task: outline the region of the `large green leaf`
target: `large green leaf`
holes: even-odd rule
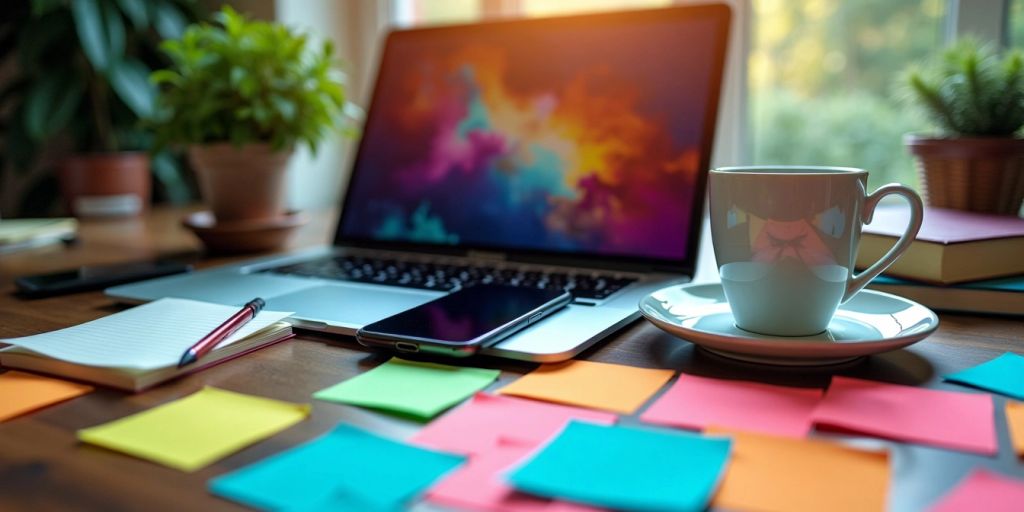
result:
[[[72,0],[71,9],[76,28],[84,53],[95,69],[104,71],[114,62],[122,58],[125,51],[125,28],[120,14],[114,5],[108,0]]]
[[[150,17],[157,32],[163,39],[179,39],[187,26],[188,22],[186,18],[178,8],[178,7],[171,2],[164,0],[152,0],[147,4],[151,10]]]
[[[64,74],[53,74],[43,78],[38,85],[30,90],[26,98],[24,115],[25,127],[29,136],[36,141],[42,140],[65,128],[77,109],[83,96],[84,88],[80,81],[74,80]]]
[[[140,61],[133,59],[114,62],[107,71],[107,77],[111,86],[119,98],[141,119],[150,119],[155,111],[156,88],[149,80],[150,70]]]
[[[130,21],[137,31],[146,31],[149,27],[149,20],[148,11],[145,0],[117,0],[121,10]]]
[[[195,199],[179,161],[166,151],[162,151],[152,155],[151,169],[157,181],[162,188],[165,196],[171,204],[187,204]]]

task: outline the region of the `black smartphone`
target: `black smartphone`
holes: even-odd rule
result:
[[[181,262],[161,260],[110,265],[84,266],[70,271],[19,277],[14,281],[19,295],[30,298],[36,298],[101,289],[115,285],[191,271],[193,266]]]
[[[528,326],[567,305],[572,300],[569,291],[557,289],[541,289],[496,285],[478,285],[453,292],[445,296],[365,326],[357,332],[356,339],[367,347],[392,349],[401,352],[420,352],[456,356],[470,356],[482,347],[491,345]]]

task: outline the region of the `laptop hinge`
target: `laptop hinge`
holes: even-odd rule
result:
[[[486,251],[470,250],[466,252],[466,257],[476,259],[492,261],[508,261],[507,253]]]

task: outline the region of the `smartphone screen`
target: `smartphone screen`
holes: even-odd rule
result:
[[[496,285],[477,285],[448,295],[364,327],[360,333],[365,335],[424,342],[436,342],[448,344],[469,344],[480,343],[480,338],[517,321],[527,323],[534,317],[539,317],[568,303],[569,295],[564,290],[556,289],[547,290]]]

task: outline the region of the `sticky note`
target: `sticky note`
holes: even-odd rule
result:
[[[209,488],[213,494],[259,509],[277,510],[398,510],[407,502],[463,462],[462,456],[433,451],[384,438],[352,426],[341,424],[324,436],[210,481]]]
[[[830,386],[813,416],[815,425],[822,428],[838,429],[895,440],[925,444],[951,449],[993,455],[997,452],[993,399],[987,394],[955,392],[904,386],[837,376],[833,378]]]
[[[499,393],[604,410],[625,414],[632,414],[673,376],[674,370],[649,369],[613,364],[575,360],[564,363],[544,365],[501,389]]]
[[[1024,403],[1007,400],[1005,407],[1005,415],[1007,419],[1009,433],[1012,445],[1015,452],[1018,456],[1024,456]]]
[[[641,421],[658,424],[699,430],[714,425],[742,430],[794,437],[805,437],[811,427],[811,414],[823,396],[823,391],[819,389],[796,388],[741,381],[706,378],[681,374],[675,383],[650,406],[640,417]]]
[[[945,376],[946,380],[964,384],[1012,397],[1024,401],[1024,357],[1011,353],[1006,353],[996,358],[965,370]]]
[[[508,475],[508,480],[516,489],[541,496],[560,498],[597,506],[630,510],[704,510],[718,483],[728,458],[731,442],[724,438],[706,438],[690,433],[648,428],[596,425],[573,421],[553,440],[522,466]]]
[[[309,404],[295,404],[208,387],[187,397],[111,422],[78,431],[78,437],[81,441],[132,455],[185,471],[196,470],[257,441],[264,439],[300,421],[309,415]]]
[[[891,470],[887,452],[858,449],[837,443],[813,439],[797,439],[729,430],[712,427],[706,431],[706,435],[731,437],[733,441],[732,454],[722,483],[712,502],[713,508],[727,510],[785,510],[793,512],[815,512],[825,510],[832,512],[885,511]]]
[[[960,512],[973,511],[996,512],[1015,512],[1020,511],[1024,500],[1024,480],[1009,477],[980,468],[975,470],[965,478],[950,492],[941,498],[930,508],[930,512]]]
[[[0,375],[0,422],[16,417],[41,408],[77,397],[92,391],[93,387],[16,371],[8,371]]]
[[[489,451],[498,444],[500,440],[513,441],[526,446],[537,446],[557,434],[570,420],[575,419],[604,424],[613,424],[618,416],[609,413],[506,396],[477,393],[471,401],[435,420],[411,438],[410,442],[423,446],[458,453],[479,453]]]
[[[598,509],[580,504],[535,496],[517,491],[504,482],[505,474],[537,448],[515,442],[498,440],[486,451],[470,455],[465,465],[454,471],[429,490],[426,495],[427,501],[440,505],[459,509],[501,512],[584,512]]]
[[[397,358],[392,359],[356,377],[315,393],[313,397],[317,399],[373,408],[410,416],[419,420],[426,420],[455,405],[491,383],[498,377],[501,371],[476,368],[458,367],[431,363],[407,361]]]

